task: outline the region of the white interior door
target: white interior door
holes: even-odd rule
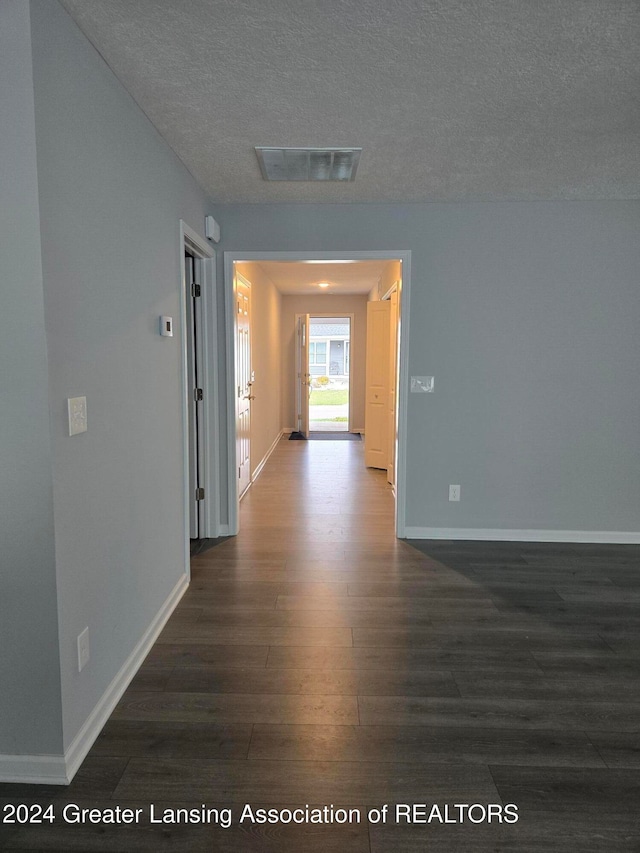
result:
[[[310,314],[296,316],[296,414],[297,422],[296,429],[308,439],[309,433],[309,400],[311,388],[311,380],[309,368],[309,338]]]
[[[367,307],[366,374],[365,427],[365,466],[383,469],[388,469],[389,437],[389,417],[388,413],[390,384],[390,318],[391,306],[389,300],[368,302]]]
[[[238,493],[241,497],[249,486],[251,481],[250,457],[251,433],[251,389],[253,381],[251,362],[251,284],[238,273],[235,278],[236,315],[235,358],[236,412],[236,446],[238,473]]]

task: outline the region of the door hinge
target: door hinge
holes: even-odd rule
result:
[[[199,388],[195,388],[197,389],[194,389],[194,399],[196,402],[204,400],[203,399],[203,389]]]
[[[203,487],[198,487],[195,491],[195,499],[196,501],[200,501],[204,499],[205,495],[205,491]]]
[[[199,284],[193,283],[191,286],[191,293],[193,298],[197,298],[201,296],[201,285]]]

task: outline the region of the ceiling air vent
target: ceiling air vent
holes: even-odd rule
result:
[[[291,148],[255,147],[263,178],[268,181],[354,181],[362,148]]]

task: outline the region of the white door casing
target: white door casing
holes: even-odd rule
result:
[[[224,279],[224,385],[227,394],[219,400],[224,410],[224,433],[226,437],[222,450],[226,473],[221,511],[220,534],[235,535],[239,530],[239,503],[236,452],[236,398],[234,360],[235,336],[235,266],[241,262],[280,261],[289,262],[339,260],[400,260],[402,267],[402,280],[401,319],[399,323],[398,413],[398,432],[396,474],[396,535],[401,538],[405,537],[406,525],[407,430],[409,358],[409,323],[411,296],[411,251],[406,249],[292,250],[255,250],[223,251]]]
[[[191,252],[187,251],[184,258],[186,284],[187,350],[188,386],[187,400],[189,419],[189,526],[191,539],[204,538],[203,515],[203,503],[198,490],[204,487],[204,465],[205,461],[203,400],[204,398],[203,377],[203,329],[201,307],[201,297],[195,288],[202,285],[198,281],[204,277],[199,275],[201,263]]]
[[[365,466],[383,469],[388,469],[388,460],[389,441],[388,437],[389,417],[388,413],[390,382],[390,323],[391,305],[388,300],[367,302],[366,374],[365,419]]]
[[[166,340],[168,345],[181,343],[183,454],[185,561],[186,573],[189,574],[192,503],[195,499],[190,463],[192,446],[190,407],[194,398],[194,387],[189,360],[194,356],[190,351],[193,322],[191,289],[185,256],[189,253],[194,259],[194,271],[201,295],[198,301],[197,329],[199,334],[198,349],[198,386],[203,389],[203,399],[198,408],[198,472],[199,486],[204,489],[204,497],[198,506],[199,525],[198,538],[215,538],[220,535],[220,510],[219,431],[216,426],[219,420],[219,387],[216,366],[217,353],[220,345],[217,318],[215,254],[209,242],[181,219],[179,225],[180,293],[180,334]]]
[[[238,493],[241,497],[251,483],[250,457],[251,441],[251,389],[253,381],[251,362],[251,284],[241,274],[237,273],[235,283],[236,310],[235,339],[236,436],[236,446],[238,473]]]
[[[389,354],[388,437],[389,448],[388,450],[387,481],[395,487],[395,478],[397,431],[397,400],[398,348],[399,289],[399,283],[392,292],[389,299],[390,305]]]

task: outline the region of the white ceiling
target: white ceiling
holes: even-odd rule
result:
[[[154,124],[216,202],[364,202],[466,200],[640,198],[640,2],[632,0],[267,0],[60,0]],[[363,150],[355,183],[268,183],[262,180],[254,150],[254,146],[361,146]]]
[[[395,267],[395,262],[386,260],[368,260],[351,263],[319,263],[260,261],[259,266],[283,295],[320,295],[324,294],[343,295],[366,295],[377,285],[387,268]],[[330,287],[323,289],[318,287],[319,282],[328,282]]]

